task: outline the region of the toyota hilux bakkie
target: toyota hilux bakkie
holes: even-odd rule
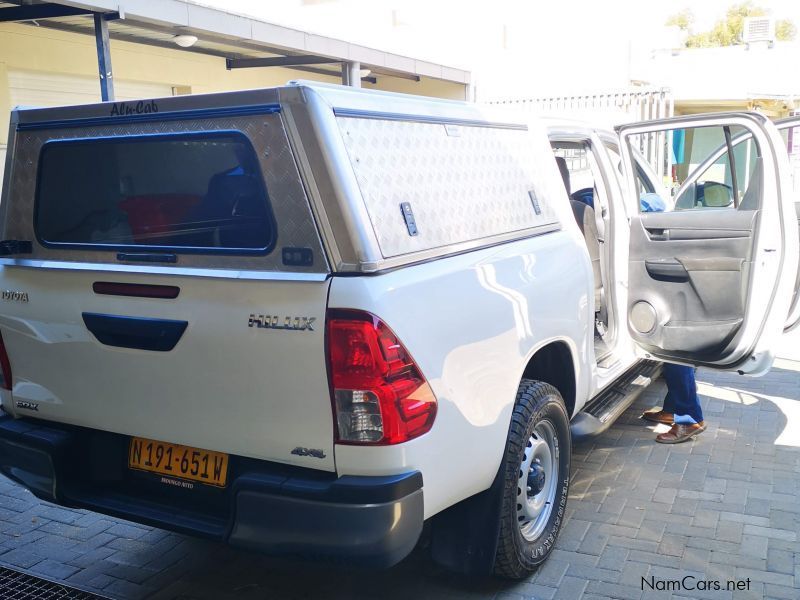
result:
[[[763,116],[751,112],[658,121],[621,127],[618,136],[566,125],[547,131],[546,123],[472,104],[297,82],[278,88],[144,101],[153,111],[127,110],[125,103],[13,110],[0,214],[0,471],[47,500],[267,552],[335,558],[384,567],[408,555],[425,528],[434,560],[459,570],[522,578],[547,558],[564,521],[570,474],[571,437],[591,436],[608,427],[667,360],[757,374],[770,368],[771,348],[784,327],[796,281],[799,240],[780,133]],[[657,145],[685,179],[727,139],[726,160],[715,161],[714,181],[729,185],[731,202],[718,206],[728,187],[705,184],[705,204],[684,210],[647,174],[648,154]],[[747,133],[751,160],[740,170],[730,140]]]

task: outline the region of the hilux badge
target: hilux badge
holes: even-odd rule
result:
[[[249,317],[248,326],[268,329],[303,330],[314,331],[313,325],[316,319],[315,317],[295,317],[289,316],[282,318],[276,315],[251,314]]]

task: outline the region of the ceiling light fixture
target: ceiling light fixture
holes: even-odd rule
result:
[[[194,45],[198,41],[198,37],[193,35],[188,35],[183,34],[174,36],[172,41],[177,45],[183,48],[188,48]]]

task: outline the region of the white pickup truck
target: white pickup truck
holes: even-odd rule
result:
[[[781,136],[762,115],[743,113],[697,117],[623,127],[618,138],[577,126],[551,127],[471,104],[297,83],[274,89],[56,108],[13,110],[0,216],[0,399],[0,470],[44,499],[258,550],[387,566],[399,561],[415,547],[427,523],[433,559],[461,571],[523,578],[549,556],[564,518],[570,479],[571,434],[587,437],[609,426],[666,360],[759,374],[770,368],[772,345],[785,327],[798,269],[798,236]],[[732,182],[730,206],[680,210],[665,198],[661,212],[640,212],[643,195],[658,193],[644,166],[643,141],[669,135],[681,179],[728,140],[714,177]],[[749,134],[750,164],[734,164],[731,137]],[[567,169],[571,195],[585,187],[579,214],[566,191],[553,150]]]

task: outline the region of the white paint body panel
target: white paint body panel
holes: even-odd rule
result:
[[[553,340],[567,344],[574,360],[579,406],[594,392],[589,365],[593,363],[593,322],[590,318],[591,272],[585,249],[570,231],[549,234],[372,276],[332,279],[329,307],[364,309],[380,317],[396,334],[415,359],[438,399],[438,413],[431,432],[405,444],[385,447],[336,446],[337,471],[341,474],[372,475],[420,470],[423,474],[426,517],[489,487],[496,474],[505,445],[514,399],[524,368],[537,349]]]

